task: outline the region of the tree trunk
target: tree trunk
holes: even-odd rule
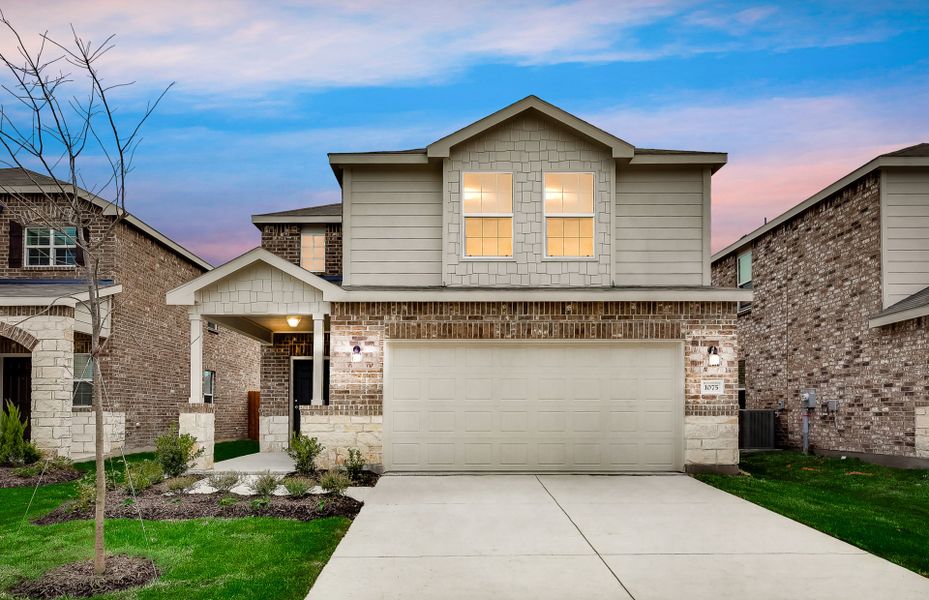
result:
[[[104,453],[104,422],[102,390],[102,378],[99,364],[100,338],[102,327],[101,301],[97,281],[98,258],[85,251],[85,263],[84,268],[88,292],[88,307],[91,319],[91,350],[93,390],[92,404],[95,417],[95,454],[96,476],[95,525],[94,561],[95,574],[102,575],[105,570],[105,540],[104,535],[105,521],[106,479]],[[87,243],[83,229],[78,227],[78,239],[80,247],[85,248]]]

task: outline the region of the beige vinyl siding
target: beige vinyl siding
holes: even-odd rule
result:
[[[614,284],[618,286],[635,285],[699,285],[703,284],[706,258],[705,240],[706,184],[703,168],[630,167],[619,165],[617,169],[615,235],[615,267]]]
[[[929,169],[913,170],[901,170],[887,169],[883,172],[882,183],[883,260],[884,267],[883,278],[885,308],[929,286]]]
[[[350,216],[346,224],[348,230],[349,286],[432,286],[441,284],[442,232],[442,178],[440,169],[425,167],[400,167],[394,168],[352,169],[348,199]]]

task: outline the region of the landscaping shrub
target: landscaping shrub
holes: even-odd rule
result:
[[[36,446],[25,439],[25,430],[28,424],[28,420],[21,420],[19,410],[12,402],[8,400],[4,411],[0,412],[0,465],[11,466],[21,466],[36,462],[40,457],[40,452]]]
[[[164,472],[160,463],[153,460],[144,460],[139,462],[129,463],[123,487],[126,492],[133,493],[140,493],[163,481],[164,477]]]
[[[316,469],[316,460],[319,455],[325,448],[316,437],[308,437],[296,432],[292,438],[287,453],[294,461],[296,471],[302,475],[307,476],[315,475]]]
[[[218,500],[218,505],[222,507],[234,505],[238,502],[238,498],[227,496]]]
[[[328,493],[339,496],[343,495],[345,490],[351,485],[351,480],[343,473],[339,471],[331,470],[320,478],[320,486]]]
[[[178,434],[177,426],[173,426],[169,432],[159,437],[156,441],[156,457],[166,475],[176,477],[185,473],[190,467],[195,459],[203,454],[203,448],[197,449],[197,441],[195,437],[189,434]]]
[[[241,480],[240,474],[235,472],[215,472],[207,478],[209,486],[220,492],[227,493],[233,488],[239,484]]]
[[[182,476],[169,479],[166,483],[167,490],[173,493],[181,493],[193,487],[199,480],[197,477],[191,476]]]
[[[257,477],[252,486],[253,490],[260,496],[264,497],[271,496],[281,482],[281,477],[269,472],[265,472]]]
[[[88,473],[78,481],[75,490],[75,501],[73,507],[75,511],[82,511],[88,509],[93,506],[96,500],[96,488],[95,477],[93,473]]]
[[[358,482],[364,469],[365,461],[360,450],[355,448],[350,448],[346,459],[344,465],[346,473],[353,482]]]
[[[29,465],[20,467],[14,469],[13,472],[16,476],[23,478],[29,478],[37,476],[41,474],[42,470],[38,465]]]
[[[316,483],[313,479],[304,477],[288,477],[283,480],[283,484],[290,496],[297,498],[305,496],[309,494],[311,490],[315,487]]]

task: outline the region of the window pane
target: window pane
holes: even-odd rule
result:
[[[27,265],[32,266],[46,266],[50,265],[50,257],[48,249],[36,248],[29,248],[27,254]]]
[[[304,232],[301,237],[301,267],[312,272],[321,272],[325,271],[325,234],[321,232]]]
[[[54,242],[55,246],[76,246],[76,230],[72,227],[68,227],[60,231],[54,231]]]
[[[487,217],[465,217],[465,224],[466,237],[465,242],[465,256],[512,256],[512,217],[493,218]]]
[[[546,222],[547,256],[557,257],[561,256],[592,257],[594,253],[594,227],[593,218],[583,217],[548,217]]]
[[[547,214],[571,213],[593,213],[593,173],[546,173],[544,177],[545,210]]]
[[[512,173],[463,173],[462,197],[463,209],[465,214],[512,213]]]
[[[76,380],[92,380],[93,376],[93,361],[91,355],[87,353],[73,353],[73,378]]]
[[[60,266],[71,266],[76,265],[76,254],[74,248],[54,248],[55,258],[55,265]]]
[[[752,281],[752,255],[751,250],[738,256],[737,261],[737,277],[738,279],[737,284],[740,286]]]
[[[92,406],[92,401],[93,387],[92,383],[81,381],[75,381],[73,387],[73,405],[78,406]]]
[[[27,245],[32,246],[46,246],[50,245],[50,230],[47,228],[27,228]]]

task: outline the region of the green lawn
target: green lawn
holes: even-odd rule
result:
[[[127,600],[182,599],[241,599],[264,598],[303,599],[350,524],[348,519],[332,518],[307,523],[269,518],[205,519],[170,522],[144,521],[125,520],[107,520],[107,550],[152,557],[163,574],[154,584],[135,591],[110,594],[98,598]],[[92,557],[93,525],[92,521],[78,521],[48,526],[31,525],[27,520],[48,511],[72,497],[75,483],[39,487],[27,519],[23,519],[33,488],[0,489],[0,582],[0,598],[10,597],[3,592],[21,577],[35,577],[53,566]],[[235,441],[229,448],[230,456],[246,447]],[[138,460],[145,455],[131,455],[128,460]],[[93,466],[85,463],[80,467],[90,471]]]
[[[259,453],[259,442],[256,440],[237,440],[233,441],[221,442],[215,444],[214,453],[214,461],[217,462],[255,453]]]
[[[740,466],[749,476],[699,475],[700,480],[822,531],[919,573],[929,577],[929,471],[895,469],[868,464],[854,459],[823,458],[785,451],[744,454]]]

